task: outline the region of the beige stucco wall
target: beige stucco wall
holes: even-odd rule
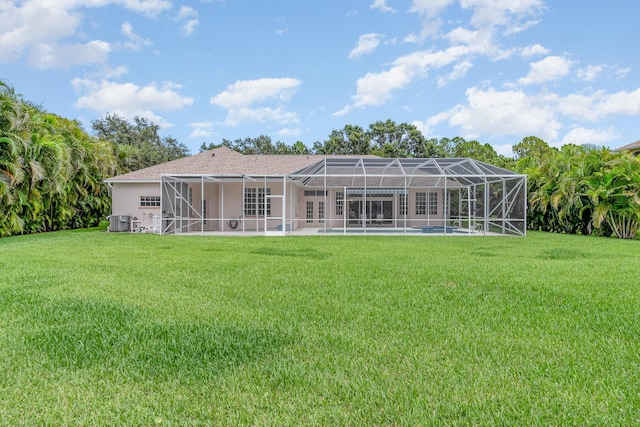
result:
[[[154,215],[160,215],[160,207],[139,207],[139,196],[160,196],[160,183],[112,183],[112,215],[130,215],[137,218],[142,222],[142,226],[148,226],[152,225],[152,219]]]
[[[218,183],[209,181],[204,183],[204,196],[207,206],[206,218],[204,229],[208,231],[233,231],[230,222],[237,222],[236,232],[244,229],[249,231],[264,230],[265,220],[263,215],[251,215],[243,214],[244,195],[242,182],[234,182]],[[289,204],[292,196],[289,192],[294,191],[291,184],[287,184],[287,191],[285,195],[283,182],[266,182],[266,188],[271,189],[271,196],[282,196],[286,196],[285,205],[288,215],[290,214]],[[197,212],[196,218],[201,213],[203,193],[201,183],[190,183],[193,193],[193,205]],[[283,215],[283,207],[282,198],[271,197],[271,217],[279,217]],[[265,183],[261,181],[255,182],[246,182],[243,188],[265,188]],[[282,221],[270,220],[267,228],[273,228]],[[194,231],[199,231],[201,226],[198,222],[189,227]]]
[[[336,214],[336,193],[345,191],[342,189],[329,189],[326,198],[321,196],[304,196],[304,190],[318,190],[322,191],[322,188],[301,188],[298,193],[296,214],[298,226],[323,227],[323,222],[319,217],[319,202],[325,202],[325,220],[327,228],[339,228],[344,226],[344,215],[348,214],[349,204],[348,200],[345,202],[342,215]],[[443,225],[443,191],[440,189],[410,189],[408,195],[407,226],[420,225]],[[428,195],[427,198],[427,215],[416,215],[416,192],[434,192],[438,194],[438,206],[436,214],[428,214]],[[366,197],[366,201],[392,201],[394,220],[391,225],[395,227],[404,227],[404,216],[400,210],[399,196],[395,193],[392,198],[386,197],[377,197],[373,195]],[[307,201],[313,202],[313,220],[307,223]],[[353,199],[363,201],[362,197]]]
[[[206,202],[208,220],[204,221],[204,230],[209,231],[233,231],[228,223],[232,220],[238,220],[236,231],[241,231],[244,225],[246,231],[264,230],[264,216],[243,215],[243,183],[219,183],[210,181],[205,183],[203,193],[201,183],[191,183],[194,212],[190,216],[196,220],[201,215],[203,195]],[[325,201],[325,216],[326,226],[330,228],[339,228],[344,226],[344,215],[336,215],[336,193],[343,189],[330,189],[326,198],[319,196],[305,196],[304,191],[310,188],[299,188],[289,182],[286,189],[285,204],[287,212],[287,224],[294,229],[306,227],[322,227],[323,223],[318,217],[318,201]],[[154,215],[161,215],[160,207],[139,207],[139,196],[160,196],[160,183],[112,183],[112,215],[130,215],[142,221],[142,226],[150,226]],[[428,224],[433,225],[441,225],[443,216],[443,192],[439,189],[420,190],[413,189],[409,190],[407,220],[407,226]],[[416,195],[418,191],[438,193],[438,211],[436,215],[416,215],[415,210]],[[397,194],[393,198],[367,197],[367,200],[392,200],[395,220],[391,225],[397,227],[404,227],[404,219],[401,212]],[[271,196],[285,195],[283,182],[267,182],[266,187],[271,189]],[[282,199],[273,197],[271,201],[271,216],[278,217],[282,216]],[[307,201],[314,201],[314,217],[311,223],[307,223]],[[264,182],[245,182],[245,188],[264,188]],[[191,231],[199,231],[201,226],[198,222],[190,226]],[[280,221],[273,220],[268,223],[269,228],[275,227]],[[348,214],[348,202],[346,202],[343,211]]]

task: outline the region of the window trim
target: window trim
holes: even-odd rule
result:
[[[139,196],[139,205],[137,205],[141,208],[159,208],[161,203],[160,198],[160,196]]]
[[[425,192],[416,192],[415,195],[415,214],[418,215],[426,215],[427,211],[427,193]]]
[[[243,205],[244,215],[249,216],[265,216],[265,208],[264,203],[266,197],[266,200],[266,215],[271,216],[271,199],[265,196],[270,196],[271,194],[271,187],[266,188],[266,195],[265,194],[265,187],[246,187],[243,198]]]

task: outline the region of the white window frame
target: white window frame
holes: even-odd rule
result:
[[[145,207],[143,208],[154,207],[160,207],[160,196],[139,196],[139,207]]]

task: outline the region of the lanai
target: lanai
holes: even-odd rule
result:
[[[231,175],[227,174],[163,175],[161,180],[162,192],[162,233],[204,232],[206,223],[213,221],[221,223],[220,230],[251,231],[273,234],[283,234],[309,227],[309,218],[298,214],[305,208],[298,205],[306,200],[307,207],[315,201],[322,209],[313,227],[322,233],[372,232],[389,231],[404,233],[409,232],[490,233],[526,235],[526,176],[472,159],[462,158],[394,159],[345,157],[335,158],[327,157],[286,175],[254,174]],[[203,194],[208,186],[216,185],[219,189],[217,194],[232,191],[239,193],[232,206],[223,206],[228,197],[217,197],[220,202],[215,215],[204,204],[202,196],[199,207],[188,194],[194,183]],[[432,195],[434,204],[433,216],[431,212]]]

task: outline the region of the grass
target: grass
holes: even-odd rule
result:
[[[587,237],[532,233],[526,238],[406,236],[324,236],[273,238],[182,237],[94,232],[62,232],[0,239],[0,425],[354,425],[637,425],[640,421],[640,329],[639,242]]]

